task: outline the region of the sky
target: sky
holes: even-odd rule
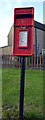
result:
[[[31,0],[0,0],[0,47],[5,46],[9,45],[8,44],[8,38],[7,37],[11,27],[13,25],[14,19],[14,8],[23,7],[34,7],[34,20],[39,21],[37,22],[43,23],[44,22],[43,19],[43,0],[38,0],[40,1],[36,0],[32,0],[32,3]],[[36,1],[36,2],[35,3],[35,1]]]

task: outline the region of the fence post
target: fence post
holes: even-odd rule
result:
[[[35,68],[35,60],[36,56],[34,54],[34,70]]]
[[[11,66],[11,57],[9,57],[9,58],[10,68]]]
[[[4,64],[5,64],[4,67],[6,67],[6,56],[5,54],[4,61],[5,61]]]
[[[30,55],[29,57],[29,68],[30,66]]]
[[[38,54],[37,56],[37,70],[38,68]]]
[[[11,68],[12,66],[12,54],[11,56]]]
[[[16,67],[18,67],[18,57],[16,57]]]
[[[14,57],[14,62],[13,63],[15,68],[15,55]]]
[[[26,69],[27,67],[27,56],[26,58]]]
[[[45,54],[44,56],[44,69],[45,67]]]
[[[33,68],[33,54],[31,57],[31,65],[32,63],[31,67]]]
[[[6,56],[6,69],[7,67],[7,54]]]
[[[8,69],[9,67],[9,54],[8,56]]]
[[[9,68],[10,66],[10,54],[9,56]]]
[[[7,54],[6,56],[6,69],[7,67]]]
[[[40,56],[40,70],[41,68],[41,54]]]
[[[8,54],[7,56],[7,69],[8,67]]]
[[[31,55],[30,57],[30,68],[31,66]]]
[[[2,68],[2,55],[0,53],[0,68]]]
[[[4,54],[3,56],[3,68],[4,66]]]
[[[13,54],[12,56],[12,69],[13,67]]]
[[[20,56],[19,58],[19,69],[20,67]]]
[[[43,56],[43,71],[44,69],[44,54]]]
[[[5,56],[5,67],[7,67],[7,53]]]

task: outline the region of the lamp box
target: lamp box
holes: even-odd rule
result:
[[[13,33],[13,55],[18,56],[29,56],[33,54],[33,38],[34,24],[34,8],[32,7],[28,7],[26,8],[15,8],[14,11],[14,24],[13,28],[14,26]]]

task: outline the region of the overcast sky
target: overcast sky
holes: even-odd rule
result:
[[[32,0],[0,0],[0,47],[8,45],[7,44],[7,36],[13,23],[14,13],[14,8],[21,7],[29,7],[27,6],[32,7],[34,7],[34,19],[39,22],[42,23],[43,23],[43,0],[38,0],[40,1],[34,0],[31,1],[33,2],[29,2]],[[35,3],[35,1],[36,1],[36,2]]]

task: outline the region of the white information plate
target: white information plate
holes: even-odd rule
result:
[[[27,31],[19,31],[19,46],[27,46]]]

